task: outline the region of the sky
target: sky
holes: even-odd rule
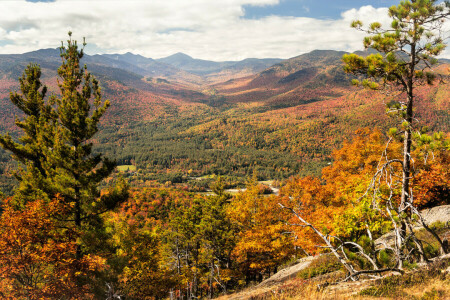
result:
[[[261,58],[290,58],[317,49],[327,49],[353,51],[363,49],[362,40],[365,34],[349,27],[352,20],[359,19],[368,24],[377,20],[386,26],[390,23],[387,13],[388,7],[400,1],[382,0],[369,1],[363,0],[0,0],[0,54],[22,53],[45,48],[55,48],[61,45],[61,41],[66,40],[68,31],[72,31],[74,38],[80,41],[85,36],[87,44],[86,49],[87,54],[108,53],[123,53],[130,52],[153,58],[165,57],[178,52],[182,52],[196,58],[219,61],[230,60],[239,60],[250,57]],[[450,58],[450,49],[442,56]]]

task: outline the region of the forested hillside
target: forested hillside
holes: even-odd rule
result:
[[[130,53],[87,56],[84,52],[86,43],[78,43],[70,33],[59,49],[45,49],[23,54],[0,55],[0,263],[0,299],[105,299],[109,300],[210,299],[241,292],[236,298],[327,299],[378,297],[422,299],[447,299],[449,294],[450,128],[450,64],[437,58],[445,51],[444,23],[450,16],[450,3],[427,0],[411,0],[389,7],[390,28],[355,20],[350,26],[367,34],[363,42],[365,50],[352,53],[321,49],[285,60],[268,59],[216,62],[196,59],[181,53],[157,60]],[[270,289],[270,282],[281,283]]]
[[[137,183],[156,179],[160,181],[181,181],[187,178],[215,174],[229,175],[244,179],[256,171],[260,179],[283,179],[295,174],[319,174],[321,168],[329,162],[331,151],[342,145],[343,141],[352,137],[356,129],[363,127],[377,127],[384,131],[392,125],[391,120],[384,113],[384,105],[393,99],[373,92],[354,89],[349,83],[351,77],[344,73],[341,60],[343,52],[331,51],[315,51],[278,63],[259,73],[241,78],[229,79],[224,83],[200,86],[189,82],[202,80],[199,76],[163,63],[174,62],[174,57],[158,61],[130,54],[86,56],[83,61],[89,64],[89,69],[100,81],[105,98],[110,99],[112,104],[101,123],[101,130],[96,138],[95,150],[115,158],[119,165],[136,165],[138,172],[132,176]],[[43,78],[51,93],[56,93],[56,69],[59,57],[57,50],[48,49],[20,55],[0,55],[1,86],[0,91],[0,129],[16,135],[17,129],[12,125],[17,112],[9,99],[9,91],[19,88],[16,79],[29,60],[39,64],[43,70]],[[448,131],[450,122],[449,84],[425,86],[419,90],[417,116],[424,125],[435,131]],[[12,182],[4,176],[10,168],[7,163],[7,155],[2,153],[2,182]],[[448,65],[442,64],[436,70],[448,77]],[[199,67],[206,65],[217,68],[221,65],[201,60]],[[3,186],[5,191],[10,191],[10,185]],[[195,65],[196,61],[189,58],[190,63]],[[262,63],[256,62],[255,70]]]

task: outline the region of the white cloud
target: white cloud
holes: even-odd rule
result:
[[[31,3],[24,0],[0,1],[0,53],[19,53],[39,49],[59,46],[61,40],[66,40],[68,30],[74,31],[74,37],[79,40],[84,36],[91,48],[103,53],[118,53],[131,52],[154,58],[163,57],[180,51],[199,58],[217,60],[235,60],[250,57],[274,57],[287,58],[316,49],[354,50],[361,49],[363,34],[348,27],[352,19],[361,19],[370,22],[377,20],[388,24],[387,9],[383,8],[376,9],[370,6],[366,6],[344,12],[339,20],[320,20],[309,18],[272,16],[261,19],[244,19],[243,5],[256,5],[260,6],[277,4],[280,0],[232,0],[222,1],[200,0],[143,0],[113,1],[60,0],[48,3]]]

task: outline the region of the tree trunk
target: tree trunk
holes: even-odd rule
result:
[[[411,232],[412,237],[413,241],[418,249],[419,254],[421,263],[427,262],[428,260],[425,253],[423,246],[422,241],[417,238],[413,230],[413,228],[411,224],[411,219],[408,219],[407,222],[409,231]]]
[[[214,272],[214,262],[213,259],[210,263],[210,272],[209,285],[209,289],[208,298],[211,299],[213,298],[213,290]]]
[[[399,216],[402,220],[401,225],[399,232],[402,241],[404,241],[406,237],[407,226],[405,220],[400,216],[403,212],[407,214],[407,218],[411,219],[411,211],[408,207],[411,203],[410,187],[411,165],[411,130],[413,115],[413,83],[412,78],[414,70],[414,57],[412,57],[411,64],[411,73],[410,77],[407,82],[407,105],[406,110],[405,121],[407,122],[404,134],[403,149],[402,182],[401,198],[400,205],[398,211]],[[399,269],[402,269],[403,261],[402,257],[399,257]],[[402,251],[404,247],[401,247],[400,252]],[[398,253],[402,256],[404,256],[400,253]]]
[[[176,249],[177,265],[177,274],[180,275],[181,273],[181,268],[180,253],[179,246],[178,235],[178,231],[177,229],[176,245]]]
[[[350,279],[354,281],[357,279],[352,275],[356,272],[355,271],[352,265],[347,262],[344,257],[342,257],[336,249],[331,243],[330,240],[311,224],[309,223],[300,216],[294,209],[290,208],[287,207],[280,203],[279,204],[282,208],[287,209],[293,213],[305,226],[309,227],[322,239],[333,254],[345,268],[346,268],[350,275]]]
[[[407,203],[410,202],[409,187],[410,189],[411,164],[411,128],[413,113],[413,98],[412,87],[408,92],[408,99],[406,113],[405,121],[408,123],[404,133],[403,158],[403,170],[402,183],[401,200],[400,209],[403,210],[407,207]]]
[[[78,186],[76,187],[75,188],[75,226],[77,230],[80,230],[81,228],[81,215],[80,190]],[[76,258],[78,261],[81,260],[82,257],[81,246],[78,242],[77,244],[76,253]]]

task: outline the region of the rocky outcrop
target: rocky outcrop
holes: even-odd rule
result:
[[[422,210],[421,214],[425,220],[427,225],[430,225],[438,221],[446,224],[450,223],[450,205],[442,205],[444,206],[439,206],[428,209]],[[394,232],[390,232],[386,234],[375,240],[375,246],[382,248],[384,244],[389,245],[393,245],[395,236]],[[423,228],[418,221],[415,229]]]
[[[281,270],[269,278],[261,282],[258,286],[260,287],[269,286],[280,283],[286,281],[290,279],[296,278],[297,273],[305,269],[310,265],[312,261],[319,257],[317,256],[311,256],[300,259],[298,263],[296,264]]]
[[[426,221],[427,225],[429,225],[439,221],[445,223],[446,223],[450,222],[450,205],[443,205],[445,206],[440,206],[434,207],[430,209],[422,210],[421,213],[424,218]]]

